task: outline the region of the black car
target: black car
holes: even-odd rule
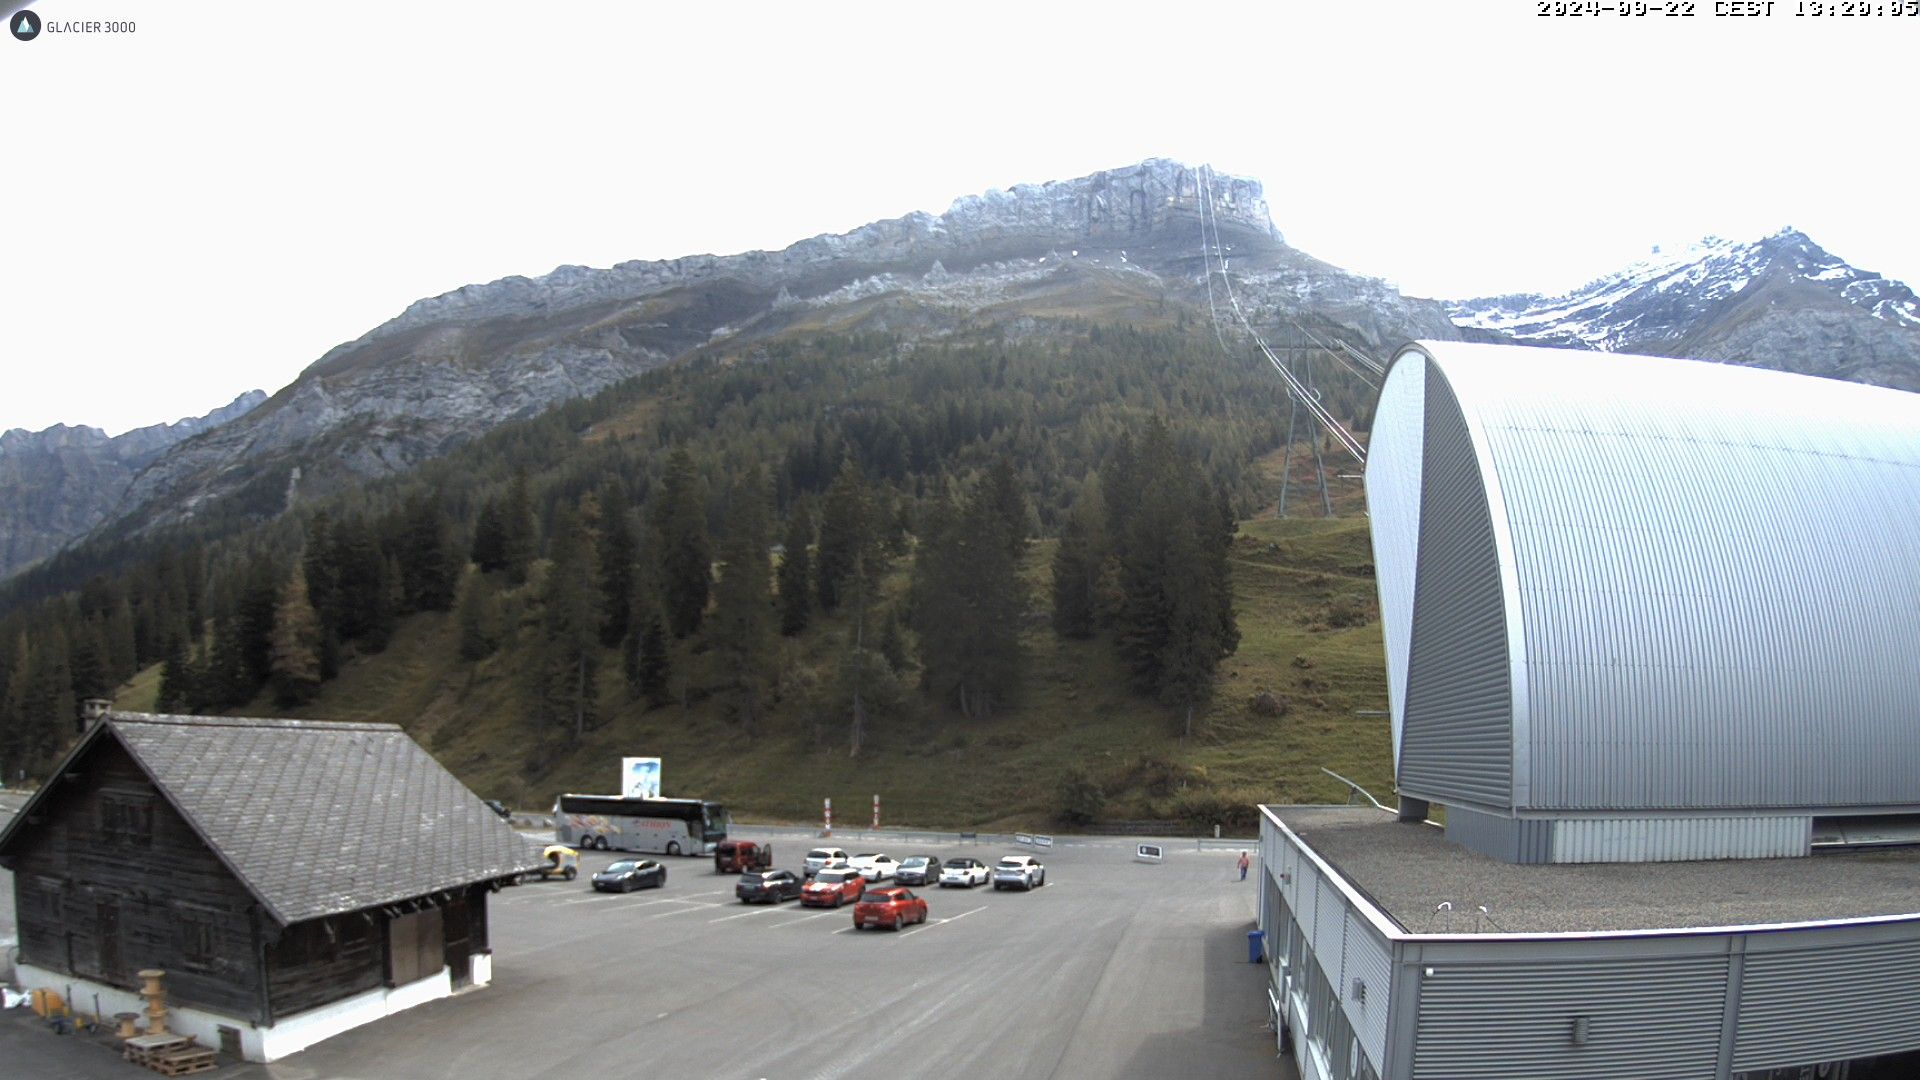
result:
[[[938,856],[923,854],[908,856],[900,862],[893,878],[897,884],[926,886],[938,883],[943,862]]]
[[[591,880],[594,890],[626,892],[634,889],[664,886],[666,879],[666,867],[660,863],[652,860],[621,860],[594,874]]]
[[[736,885],[736,896],[743,902],[749,903],[762,902],[776,903],[800,897],[804,882],[799,876],[788,870],[767,870],[743,873]]]

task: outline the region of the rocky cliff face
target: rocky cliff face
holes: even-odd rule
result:
[[[355,480],[401,471],[489,428],[598,390],[714,343],[734,343],[804,325],[861,324],[911,334],[950,333],[953,316],[1036,308],[1093,314],[1107,295],[1148,295],[1194,305],[1202,299],[1199,202],[1207,195],[1249,312],[1278,326],[1286,314],[1313,320],[1321,331],[1380,348],[1414,336],[1455,336],[1439,305],[1401,297],[1379,281],[1346,274],[1289,248],[1271,221],[1260,183],[1157,159],[1080,178],[962,197],[941,215],[917,213],[799,242],[781,251],[624,263],[605,270],[566,265],[540,278],[512,277],[418,301],[387,323],[321,357],[291,385],[242,421],[172,450],[139,474],[125,499],[130,514],[148,524],[173,520],[251,483],[277,492],[297,467],[303,493],[322,493]]]
[[[16,428],[0,434],[0,523],[0,579],[54,553],[100,524],[121,502],[135,473],[171,446],[246,414],[267,399],[263,391],[253,390],[205,416],[137,429],[112,438],[94,427],[58,425],[35,433]]]
[[[1754,243],[1738,243],[1713,237],[1679,251],[1660,254],[1562,296],[1515,295],[1450,302],[1448,311],[1461,326],[1503,334],[1528,343],[1722,360],[1920,391],[1920,302],[1905,284],[1850,266],[1792,228]]]

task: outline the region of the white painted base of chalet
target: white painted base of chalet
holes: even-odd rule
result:
[[[450,972],[444,968],[436,974],[404,986],[374,990],[290,1016],[279,1017],[271,1027],[257,1027],[251,1020],[232,1017],[188,1006],[169,1004],[168,1030],[194,1037],[200,1044],[216,1048],[222,1047],[220,1028],[238,1031],[245,1060],[270,1063],[298,1052],[324,1040],[420,1004],[453,995]],[[60,994],[76,1012],[91,1013],[96,1008],[108,1022],[119,1012],[138,1012],[144,1017],[145,1002],[137,993],[21,963],[15,972],[22,990],[46,988]],[[471,957],[472,987],[486,986],[491,980],[491,953],[476,953]]]

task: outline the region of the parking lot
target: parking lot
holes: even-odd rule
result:
[[[803,909],[796,904],[744,906],[733,898],[734,875],[715,874],[710,860],[671,859],[665,888],[596,895],[585,879],[620,853],[585,853],[580,881],[527,884],[498,893],[490,906],[495,962],[493,986],[422,1006],[340,1036],[270,1066],[227,1064],[206,1076],[279,1080],[482,1079],[535,1076],[788,1077],[835,1078],[870,1072],[1039,1077],[1280,1077],[1265,1021],[1264,967],[1247,963],[1246,935],[1255,916],[1255,879],[1236,881],[1237,848],[1170,841],[1163,864],[1136,862],[1131,839],[1067,841],[1037,853],[1047,866],[1047,885],[1030,893],[925,887],[930,920],[899,931],[854,931],[850,909]],[[131,1070],[100,1048],[16,1022],[0,1025],[0,1059],[35,1063],[34,1076],[127,1077]],[[833,841],[851,851],[995,858],[1018,847],[893,836],[870,840],[841,833]],[[735,826],[736,837],[774,840],[777,866],[797,869],[812,833]],[[10,905],[0,937],[11,937]]]

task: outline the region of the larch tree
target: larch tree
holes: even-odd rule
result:
[[[312,701],[318,694],[321,685],[320,662],[321,630],[318,615],[310,600],[304,570],[296,563],[291,575],[279,592],[271,638],[270,678],[276,702],[283,706],[297,706]]]

